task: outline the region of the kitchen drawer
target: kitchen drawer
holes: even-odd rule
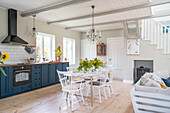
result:
[[[38,82],[33,82],[32,85],[32,89],[40,88],[41,86],[41,81],[36,81]]]
[[[32,73],[32,77],[37,76],[41,76],[41,72],[39,71],[33,71]]]
[[[37,82],[41,81],[41,76],[36,76],[32,77],[32,82],[36,82],[39,81]]]
[[[41,69],[41,65],[32,65],[32,71],[40,71]]]
[[[25,85],[17,86],[13,88],[13,92],[14,94],[19,93],[30,90],[31,88],[31,84],[27,84]]]

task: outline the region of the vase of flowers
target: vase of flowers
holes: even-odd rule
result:
[[[58,46],[57,50],[54,50],[56,54],[57,58],[56,62],[57,61],[60,61],[61,60],[61,56],[63,53],[62,51],[61,53],[60,46]]]
[[[90,62],[92,65],[92,67],[93,65],[96,71],[99,67],[103,67],[104,65],[103,61],[102,63],[100,59],[95,58],[94,60],[90,60]]]
[[[79,67],[76,69],[79,71],[83,71],[84,73],[88,72],[89,69],[92,68],[92,65],[87,58],[84,60],[80,59]]]
[[[7,53],[3,53],[3,55],[0,51],[0,64],[4,64],[4,61],[7,61],[9,58],[9,54]],[[0,71],[6,76],[7,76],[5,72],[3,70],[1,66],[0,67]]]

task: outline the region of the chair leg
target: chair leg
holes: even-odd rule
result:
[[[101,103],[101,92],[99,87],[99,103]]]
[[[90,91],[90,85],[87,90],[86,96],[88,97],[88,95]],[[87,101],[87,98],[86,99]]]
[[[113,88],[112,87],[112,83],[110,86],[112,94],[114,94]]]
[[[73,97],[72,99],[73,95],[72,93],[71,96],[71,111],[73,111]]]
[[[83,104],[85,104],[83,94],[81,89],[80,91],[81,97]]]
[[[60,103],[59,107],[61,110],[61,106],[64,99],[65,92],[63,92],[62,95],[62,99]]]
[[[109,96],[110,99],[110,96],[111,98],[110,93],[109,85],[107,85],[108,92]]]
[[[103,87],[104,89],[104,94],[106,101],[107,99],[107,95],[106,94],[105,87]]]

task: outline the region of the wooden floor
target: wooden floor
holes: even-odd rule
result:
[[[0,100],[0,113],[71,113],[69,105],[66,101],[63,102],[61,111],[60,109],[59,111],[59,104],[61,100],[61,94],[62,96],[61,87],[59,84],[55,85],[36,90],[22,94],[15,96],[10,97],[3,99]],[[81,102],[74,104],[74,109],[75,109],[73,113],[134,113],[130,97],[129,90],[131,89],[132,85],[126,83],[122,83],[122,81],[117,80],[113,80],[113,85],[114,95],[110,96],[112,97],[107,99],[106,101],[102,95],[102,103],[100,104],[97,95],[94,100],[94,104],[92,108],[90,105],[90,101],[88,98],[85,102],[84,106]]]

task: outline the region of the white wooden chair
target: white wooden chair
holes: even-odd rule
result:
[[[66,95],[66,93],[69,97],[69,102],[70,100],[71,106],[71,111],[73,111],[73,95],[77,92],[79,92],[81,96],[81,99],[77,102],[82,101],[84,105],[84,100],[82,90],[82,83],[78,84],[73,84],[68,81],[68,77],[64,75],[69,74],[71,73],[64,71],[59,71],[57,70],[58,75],[60,83],[61,83],[63,93],[62,96],[62,100],[59,107],[61,110],[61,107],[63,100]],[[67,100],[68,98],[68,97],[66,97]]]
[[[99,103],[101,103],[101,91],[103,88],[104,95],[106,100],[107,100],[107,95],[106,95],[105,87],[106,87],[106,79],[107,77],[104,77],[104,76],[107,76],[107,72],[103,72],[103,75],[97,77],[97,79],[100,79],[100,81],[95,80],[93,81],[93,88],[98,90],[99,93]],[[88,83],[88,86],[89,86],[87,91],[87,96],[89,95],[89,92],[90,92],[90,85],[91,85],[91,82]],[[93,93],[95,95],[95,93]],[[92,90],[95,91],[95,90]],[[103,76],[103,75],[105,75]],[[94,78],[95,79],[95,78]]]
[[[111,97],[110,93],[110,91],[113,95],[114,93],[112,85],[113,79],[113,75],[109,73],[114,72],[109,70],[108,72],[108,69],[102,68],[99,70],[104,71],[105,71],[106,75],[102,77],[106,77],[106,85],[108,92],[109,97]],[[110,68],[113,66],[109,65],[109,69]],[[97,80],[100,81],[100,79]],[[107,65],[107,67],[108,67],[108,66]]]
[[[108,72],[108,79],[106,80],[106,84],[108,91],[109,97],[111,97],[110,92],[110,90],[113,95],[114,93],[112,85],[113,79],[113,75],[109,73],[111,72]]]

